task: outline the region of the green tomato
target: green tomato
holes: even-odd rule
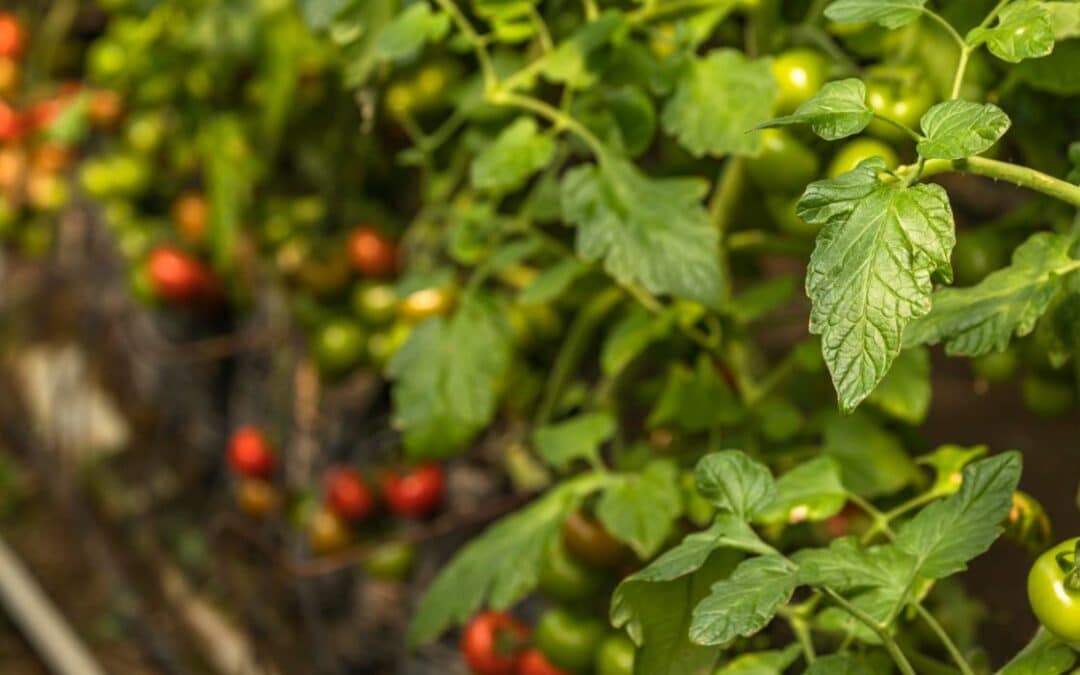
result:
[[[1032,412],[1043,417],[1056,417],[1064,414],[1073,408],[1075,404],[1075,394],[1073,388],[1070,384],[1052,379],[1040,375],[1030,374],[1023,379],[1021,386],[1021,395],[1026,407]]]
[[[354,313],[366,323],[372,325],[383,325],[388,323],[395,317],[398,303],[397,295],[392,284],[373,282],[361,282],[355,286],[352,293],[351,302]]]
[[[98,41],[90,48],[87,59],[89,76],[96,82],[108,83],[123,74],[128,64],[128,51],[124,46],[113,40],[103,39]]]
[[[832,178],[848,172],[857,167],[860,162],[873,157],[881,157],[888,168],[895,168],[899,163],[899,158],[892,147],[878,140],[864,137],[859,137],[845,143],[840,147],[830,163],[826,174]]]
[[[804,47],[783,52],[776,56],[772,63],[772,71],[779,87],[774,107],[778,115],[790,114],[800,105],[814,95],[825,83],[828,77],[829,60],[819,52]]]
[[[765,192],[801,193],[808,183],[818,176],[820,167],[817,155],[804,144],[788,132],[781,129],[770,128],[761,131],[762,144],[760,153],[747,161],[747,170],[757,185]]]
[[[125,136],[129,146],[136,152],[142,154],[147,154],[157,149],[165,137],[167,126],[165,115],[160,111],[142,112],[130,120],[125,130]]]
[[[1001,237],[994,233],[985,231],[974,232],[963,232],[958,235],[952,254],[952,265],[956,283],[965,286],[976,284],[990,273],[1008,264],[1010,252]]]
[[[389,328],[372,334],[367,345],[368,355],[371,360],[380,370],[386,366],[394,355],[407,341],[414,326],[409,322],[397,321]]]
[[[327,322],[318,329],[314,337],[312,348],[313,356],[321,371],[328,375],[341,375],[360,364],[365,352],[365,333],[354,320],[338,318]]]
[[[548,549],[539,573],[539,588],[546,595],[554,599],[569,603],[578,601],[595,595],[605,581],[605,575],[595,568],[589,566],[568,555],[563,545],[557,539]]]
[[[572,613],[562,608],[555,608],[547,611],[541,616],[536,626],[533,638],[535,646],[554,664],[576,673],[585,673],[591,668],[599,645],[607,631],[603,622],[597,619]]]
[[[134,195],[142,193],[150,181],[151,171],[147,163],[137,156],[128,154],[121,154],[107,160],[106,170],[110,173],[109,180],[113,193],[126,196]]]
[[[780,231],[802,238],[814,238],[820,229],[820,225],[806,222],[796,214],[796,206],[799,200],[799,195],[769,194],[765,197],[766,209]]]
[[[636,649],[634,643],[623,633],[614,633],[605,638],[600,645],[596,655],[595,670],[596,675],[633,675]]]
[[[416,554],[415,547],[408,541],[391,541],[376,547],[364,561],[363,566],[367,573],[374,578],[386,581],[401,581],[409,575],[415,562]]]
[[[1034,613],[1042,625],[1051,633],[1074,649],[1080,649],[1080,573],[1077,569],[1077,548],[1080,538],[1074,538],[1065,541],[1041,555],[1030,570],[1027,585],[1029,602]]]
[[[974,374],[981,379],[993,382],[998,382],[1010,379],[1016,373],[1020,359],[1016,349],[1008,348],[999,352],[993,352],[971,359],[971,367]]]
[[[876,68],[868,70],[866,103],[874,113],[900,123],[914,130],[918,130],[920,119],[934,102],[934,91],[929,79],[916,69],[890,66]],[[867,126],[867,132],[884,140],[898,142],[909,140],[908,135],[894,125],[879,119],[875,119]]]

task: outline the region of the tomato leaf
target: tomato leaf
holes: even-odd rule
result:
[[[767,59],[750,60],[734,49],[719,49],[688,62],[679,77],[674,94],[664,108],[662,120],[665,130],[677,138],[680,144],[696,156],[733,154],[740,155],[754,155],[759,151],[761,139],[758,132],[746,133],[769,119],[777,89]]]
[[[670,312],[664,312],[658,315],[652,313],[638,305],[634,305],[625,316],[616,323],[606,337],[601,352],[600,364],[605,375],[612,376],[620,372],[653,343],[668,335],[674,318]]]
[[[1036,0],[1021,0],[1005,6],[998,15],[996,25],[984,28],[978,27],[969,31],[965,39],[969,45],[975,46],[985,43],[990,52],[999,58],[1012,63],[1017,63],[1023,60],[1045,56],[1051,53],[1054,47],[1054,31],[1049,10],[1043,3]]]
[[[672,366],[661,394],[647,419],[647,427],[654,428],[670,424],[688,432],[696,432],[719,428],[722,424],[736,422],[743,414],[743,410],[731,389],[717,371],[716,365],[709,358],[702,356],[694,369],[678,363]]]
[[[1063,276],[1080,265],[1069,257],[1070,242],[1066,236],[1043,232],[1034,234],[1014,251],[1011,265],[992,273],[973,287],[940,290],[933,295],[933,310],[927,315],[912,322],[905,333],[905,343],[909,345],[945,343],[946,354],[974,356],[1006,349],[1013,335],[1022,336],[1029,334],[1063,287]]]
[[[1030,642],[1007,664],[996,675],[1043,675],[1049,673],[1066,673],[1075,663],[1078,656],[1077,652],[1060,642],[1044,629],[1040,628]]]
[[[915,20],[921,15],[926,0],[837,0],[826,7],[825,15],[828,19],[840,23],[875,22],[886,28],[898,28]]]
[[[847,493],[842,483],[839,466],[832,457],[822,456],[799,465],[782,475],[776,482],[776,495],[771,504],[755,518],[759,523],[770,523],[820,521],[835,515],[843,508],[847,500]]]
[[[856,654],[846,653],[832,653],[817,659],[807,669],[804,675],[871,675],[875,671],[870,670]]]
[[[778,606],[788,601],[798,583],[795,566],[781,555],[769,554],[748,559],[740,564],[729,578],[713,585],[709,594],[695,607],[690,632],[690,640],[696,644],[726,646],[741,636],[750,636],[761,630],[772,620]]]
[[[412,457],[436,457],[449,455],[461,449],[489,422],[495,410],[497,384],[504,377],[510,361],[510,345],[507,328],[492,300],[477,294],[464,296],[458,311],[449,320],[438,316],[418,325],[391,361],[388,372],[394,381],[393,394],[395,422],[403,431],[405,448]]]
[[[767,467],[738,450],[727,450],[707,455],[700,460],[694,470],[698,490],[702,496],[712,502],[720,509],[731,513],[744,521],[748,521],[758,516],[771,505],[776,496],[776,485],[772,475]]]
[[[917,144],[917,150],[920,156],[926,159],[960,159],[978,154],[988,149],[1002,137],[1010,126],[1010,119],[998,106],[959,100],[953,100],[934,105],[923,116],[920,123],[926,138]]]
[[[922,475],[897,438],[877,424],[872,416],[861,411],[847,416],[833,412],[824,419],[824,452],[833,457],[840,466],[844,485],[855,493],[868,497],[891,494],[908,485],[922,480]]]
[[[388,60],[402,61],[412,58],[420,51],[427,42],[437,42],[445,36],[450,27],[450,17],[443,13],[435,11],[426,3],[417,3],[408,6],[381,30],[375,42],[375,48],[381,57]]]
[[[556,147],[551,137],[539,131],[536,121],[530,117],[519,117],[502,131],[476,158],[471,167],[471,183],[478,189],[501,193],[509,193],[521,188],[530,177],[549,163]]]
[[[718,235],[701,203],[707,186],[702,180],[685,178],[651,179],[623,158],[607,157],[598,165],[588,164],[570,169],[563,178],[561,190],[562,211],[566,220],[578,226],[577,252],[585,261],[603,259],[605,271],[621,283],[638,282],[653,294],[668,294],[697,301],[713,307],[719,304],[722,286],[718,250]]]
[[[1005,520],[1012,506],[1012,496],[1019,481],[1022,463],[1021,456],[1016,452],[1007,452],[969,464],[963,471],[963,482],[956,493],[923,509],[898,529],[895,545],[915,559],[914,575],[935,579],[942,578],[966,569],[967,561],[985,552],[1002,531],[1001,523]]]
[[[866,104],[866,85],[857,77],[826,83],[814,96],[799,106],[793,114],[771,120],[759,126],[759,128],[800,124],[808,124],[814,133],[826,140],[837,140],[859,133],[873,120],[874,114]]]
[[[481,607],[487,605],[497,609],[506,609],[533,590],[538,582],[540,568],[549,547],[558,537],[562,521],[590,493],[601,487],[605,478],[591,473],[564,483],[530,505],[500,520],[466,545],[442,571],[427,591],[413,616],[408,633],[409,644],[416,645],[428,642],[456,623],[464,622]]]
[[[870,403],[891,417],[911,425],[918,425],[925,419],[930,407],[932,392],[930,377],[930,352],[924,348],[909,348],[901,352],[884,378],[867,399]]]
[[[588,271],[588,266],[577,259],[572,257],[566,257],[542,272],[519,294],[518,301],[524,304],[534,305],[547,303],[561,296],[574,282]]]
[[[625,25],[623,14],[612,10],[606,12],[596,19],[586,23],[560,44],[544,58],[542,70],[545,77],[551,81],[564,83],[572,88],[579,89],[587,87],[595,82],[598,72],[596,60],[602,47],[608,45]]]
[[[644,560],[654,555],[670,533],[675,520],[682,512],[682,497],[678,487],[676,468],[668,461],[654,461],[639,473],[622,475],[605,490],[596,507],[596,515],[614,537],[627,544]]]
[[[884,183],[877,176],[886,168],[880,157],[863,161],[856,169],[837,178],[812,183],[797,204],[797,213],[807,222],[823,225],[808,267],[806,286],[812,305],[809,331],[822,335],[822,352],[837,391],[841,410],[851,412],[883,378],[900,350],[904,328],[911,320],[930,312],[933,272],[951,278],[949,256],[955,241],[953,218],[946,193],[939,185],[921,184],[906,188],[898,183]]]
[[[558,470],[567,470],[576,460],[587,460],[594,463],[600,461],[599,452],[600,445],[609,439],[615,432],[615,419],[608,413],[598,412],[583,414],[558,424],[538,427],[533,434],[533,439],[537,452],[546,463]]]
[[[713,675],[771,675],[784,672],[800,655],[800,648],[798,644],[792,644],[782,650],[770,650],[740,654],[714,671]]]

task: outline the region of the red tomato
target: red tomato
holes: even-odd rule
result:
[[[216,284],[212,273],[200,260],[173,246],[163,245],[152,250],[147,260],[147,270],[155,293],[161,298],[178,303],[190,303],[198,300],[212,298],[216,293]]]
[[[365,277],[383,278],[392,276],[398,267],[398,251],[397,244],[373,227],[367,226],[359,226],[351,233],[347,245],[349,257],[353,265]]]
[[[253,477],[266,477],[271,473],[274,467],[274,459],[269,442],[261,430],[251,425],[241,427],[235,430],[230,440],[228,450],[228,460],[231,467],[237,474]]]
[[[17,18],[12,14],[4,12],[0,12],[0,57],[13,57],[17,56],[22,52],[24,45],[24,35],[22,27]]]
[[[20,136],[23,130],[23,122],[20,114],[18,110],[4,102],[0,100],[0,142],[15,140]]]
[[[354,469],[343,467],[335,467],[328,471],[325,478],[326,502],[331,511],[343,519],[352,522],[362,521],[368,517],[374,512],[376,503],[374,494],[360,473]]]
[[[385,498],[391,510],[397,515],[410,518],[421,518],[431,514],[442,501],[445,490],[445,475],[440,466],[433,464],[422,464],[402,475],[392,470],[384,475],[381,484]]]
[[[518,664],[517,675],[571,675],[569,671],[564,670],[551,663],[539,649],[532,648],[526,651],[522,654]]]
[[[466,662],[474,675],[514,675],[519,655],[528,632],[526,627],[506,613],[490,612],[482,612],[474,617],[465,628],[461,637],[460,648]]]

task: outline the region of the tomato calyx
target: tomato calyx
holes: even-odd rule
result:
[[[1078,541],[1074,549],[1060,552],[1055,556],[1055,560],[1064,575],[1063,586],[1067,591],[1076,594],[1080,594],[1080,541]]]

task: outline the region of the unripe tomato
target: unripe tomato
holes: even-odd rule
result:
[[[1005,523],[1005,536],[1033,552],[1043,551],[1049,543],[1052,535],[1051,523],[1043,506],[1033,497],[1021,491],[1015,491],[1013,495],[1012,506]]]
[[[350,234],[347,244],[349,258],[355,268],[361,275],[371,278],[385,278],[393,276],[398,266],[398,249],[396,243],[371,226],[359,226]]]
[[[325,480],[326,488],[326,503],[330,510],[340,517],[351,522],[359,522],[369,517],[374,513],[376,505],[375,495],[361,474],[354,469],[342,467],[335,467],[328,471]]]
[[[320,509],[313,515],[311,520],[308,524],[308,543],[312,552],[317,555],[327,555],[338,552],[348,547],[352,540],[352,535],[347,524],[336,514],[326,509]]]
[[[386,91],[384,100],[387,111],[393,118],[399,119],[411,113],[412,109],[416,106],[416,98],[411,88],[407,83],[399,82],[389,86]]]
[[[595,675],[633,675],[636,650],[634,643],[623,633],[613,633],[604,639],[597,652],[595,670]]]
[[[371,282],[361,282],[354,287],[351,300],[352,307],[357,316],[370,325],[382,325],[388,323],[394,318],[398,303],[398,299],[393,286],[387,283]]]
[[[162,245],[151,251],[147,260],[147,269],[157,297],[176,303],[190,303],[213,296],[215,285],[212,273],[200,260],[175,247],[168,245]]]
[[[360,364],[365,353],[365,335],[363,330],[355,320],[338,318],[328,321],[319,327],[313,337],[312,351],[313,357],[321,372],[329,376],[342,375]]]
[[[0,142],[8,142],[17,139],[22,135],[24,127],[21,115],[18,110],[0,99]]]
[[[27,166],[27,159],[25,151],[19,146],[0,147],[0,190],[12,190],[23,179]]]
[[[200,192],[188,192],[183,194],[174,201],[170,210],[173,223],[183,239],[190,243],[198,243],[205,239],[209,214],[209,207],[206,199]]]
[[[0,57],[0,96],[10,96],[15,92],[18,87],[21,73],[19,65],[14,58]]]
[[[533,641],[536,647],[555,665],[574,672],[586,671],[592,666],[598,647],[606,632],[605,624],[594,617],[576,614],[561,608],[552,608],[541,615],[534,632]]]
[[[319,296],[326,297],[338,294],[346,287],[350,280],[352,272],[346,254],[339,250],[324,251],[324,256],[306,251],[306,257],[301,260],[297,275],[299,281],[306,289]]]
[[[67,204],[69,195],[66,184],[57,174],[41,171],[33,171],[27,179],[26,188],[28,202],[36,209],[46,212],[56,212]]]
[[[254,426],[248,425],[237,428],[230,439],[228,450],[228,460],[231,468],[238,474],[244,476],[265,478],[272,473],[274,466],[274,457],[269,442],[261,430]]]
[[[573,675],[568,671],[560,668],[551,662],[540,649],[532,648],[522,653],[518,666],[516,671],[517,675]]]
[[[1063,415],[1075,406],[1075,393],[1073,388],[1069,383],[1060,381],[1035,374],[1029,374],[1021,381],[1021,395],[1026,407],[1035,414],[1044,417],[1055,417]]]
[[[778,92],[775,104],[777,114],[782,115],[791,113],[800,105],[814,95],[828,81],[829,61],[823,54],[811,49],[799,48],[782,52],[775,57],[772,63],[772,71],[778,85]]]
[[[139,154],[149,154],[158,148],[165,137],[168,126],[168,122],[165,114],[155,110],[140,113],[129,120],[125,130],[125,137],[130,148]]]
[[[563,543],[568,553],[580,560],[597,567],[613,567],[624,561],[627,553],[626,548],[612,536],[600,522],[580,512],[575,512],[564,521],[561,532]]]
[[[442,502],[446,487],[446,479],[442,468],[434,463],[420,464],[404,474],[392,470],[384,474],[381,483],[382,492],[387,503],[392,512],[399,516],[407,518],[423,518],[433,513]]]
[[[996,233],[987,231],[975,231],[958,233],[951,258],[955,281],[959,285],[974,285],[992,272],[1005,266],[1009,261],[1009,250],[1002,238]]]
[[[569,603],[586,599],[594,595],[605,582],[605,575],[599,570],[591,567],[570,556],[560,541],[556,540],[548,549],[539,572],[539,589],[550,598]]]
[[[1077,548],[1080,538],[1072,538],[1041,554],[1031,569],[1027,584],[1029,602],[1034,613],[1042,625],[1051,633],[1074,649],[1080,649],[1080,572],[1077,568],[1078,561]]]
[[[920,119],[934,102],[934,92],[931,82],[917,69],[899,66],[881,66],[868,70],[866,103],[874,113],[896,121],[914,130],[918,130]],[[900,142],[909,140],[908,135],[894,125],[879,119],[875,119],[867,126],[867,133],[892,142]]]
[[[0,57],[13,58],[19,56],[22,52],[25,45],[25,39],[22,26],[16,16],[7,12],[0,12]]]
[[[452,303],[452,295],[448,289],[434,287],[417,290],[411,293],[399,302],[398,310],[401,317],[412,322],[419,322],[430,317],[444,315],[448,312]]]
[[[758,155],[747,160],[747,170],[759,187],[766,192],[801,193],[808,183],[816,178],[820,168],[817,155],[794,136],[783,129],[769,128],[761,131],[761,149]]]
[[[478,614],[467,624],[463,631],[460,642],[460,649],[467,665],[475,675],[514,675],[520,654],[528,633],[527,628],[508,614],[488,611]]]
[[[860,162],[873,157],[879,157],[883,159],[887,168],[895,168],[899,163],[899,159],[895,151],[891,146],[872,138],[860,137],[846,142],[840,147],[830,163],[826,174],[831,178],[844,174],[856,168]]]
[[[374,578],[386,581],[401,581],[409,575],[415,562],[416,553],[415,548],[409,541],[392,541],[381,545],[374,549],[363,562],[363,566],[368,575]]]
[[[993,352],[971,359],[971,367],[975,376],[991,382],[999,382],[1011,379],[1019,367],[1020,359],[1016,349],[1011,347],[999,352]]]
[[[276,487],[264,479],[244,476],[239,479],[235,486],[235,497],[240,510],[246,514],[255,518],[264,518],[273,514],[280,505],[280,498]]]
[[[71,151],[64,145],[57,143],[46,142],[38,145],[32,154],[31,165],[37,170],[50,173],[56,173],[66,168],[71,163]]]

